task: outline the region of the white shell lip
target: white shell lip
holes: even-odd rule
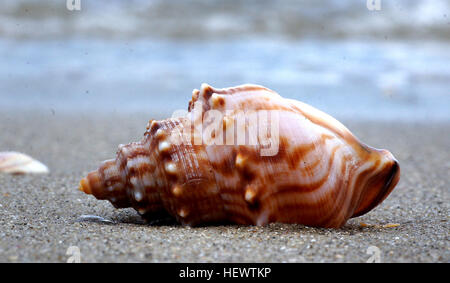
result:
[[[0,152],[0,172],[12,174],[45,174],[49,173],[48,167],[39,161],[34,159],[31,157],[23,153],[11,151],[5,152]]]

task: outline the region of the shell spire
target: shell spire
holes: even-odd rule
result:
[[[217,89],[203,83],[200,89],[193,91],[186,116],[158,121],[151,120],[141,141],[119,146],[116,159],[104,161],[98,169],[88,174],[80,183],[80,190],[99,199],[108,199],[116,208],[133,207],[146,219],[156,219],[167,214],[182,224],[197,225],[205,223],[228,222],[242,224],[264,225],[271,222],[297,223],[322,227],[342,227],[349,218],[365,214],[383,201],[390,193],[399,181],[400,169],[397,161],[389,151],[372,148],[362,143],[342,124],[328,115],[302,102],[284,98],[273,91],[258,85],[243,85],[231,88]]]

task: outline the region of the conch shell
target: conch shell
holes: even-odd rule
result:
[[[398,163],[389,151],[374,149],[362,143],[342,124],[328,115],[302,102],[284,98],[273,91],[261,86],[248,84],[219,90],[204,83],[199,91],[194,89],[187,113],[181,117],[149,122],[143,140],[119,147],[116,159],[104,161],[99,169],[88,174],[80,183],[80,190],[93,195],[98,199],[108,199],[116,208],[133,207],[146,219],[155,219],[169,215],[182,224],[193,225],[228,222],[242,224],[264,225],[271,222],[298,223],[311,226],[341,228],[349,218],[365,214],[383,201],[399,181],[400,171]]]
[[[23,153],[16,152],[12,151],[8,151],[6,152],[0,152],[0,172],[12,174],[45,174],[49,172],[47,166],[40,162]]]

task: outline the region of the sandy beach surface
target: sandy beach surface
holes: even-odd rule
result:
[[[79,180],[89,171],[97,168],[100,161],[114,157],[118,144],[139,140],[149,118],[162,118],[144,114],[64,114],[50,111],[18,113],[1,111],[0,116],[0,151],[15,150],[29,154],[48,165],[52,173],[42,176],[15,176],[0,174],[0,262],[66,262],[69,257],[66,253],[70,246],[78,246],[82,262],[365,262],[377,254],[381,262],[450,262],[449,227],[450,149],[450,123],[412,123],[343,121],[361,140],[372,146],[389,149],[399,160],[401,168],[401,181],[391,195],[376,209],[361,217],[352,219],[341,229],[322,229],[306,227],[302,225],[272,224],[264,227],[230,225],[189,228],[176,225],[146,225],[133,209],[116,210],[108,201],[99,201],[77,190]],[[101,216],[113,223],[83,221],[82,215]],[[389,223],[399,223],[396,227],[387,228],[382,226]],[[370,225],[362,228],[361,222]]]

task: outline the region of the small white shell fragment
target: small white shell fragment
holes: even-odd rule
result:
[[[95,215],[80,215],[82,216],[78,217],[77,222],[95,222],[109,224],[113,224],[115,223],[111,220]]]
[[[0,172],[12,174],[45,174],[50,172],[47,166],[25,154],[17,152],[10,151],[6,152],[0,152]]]

